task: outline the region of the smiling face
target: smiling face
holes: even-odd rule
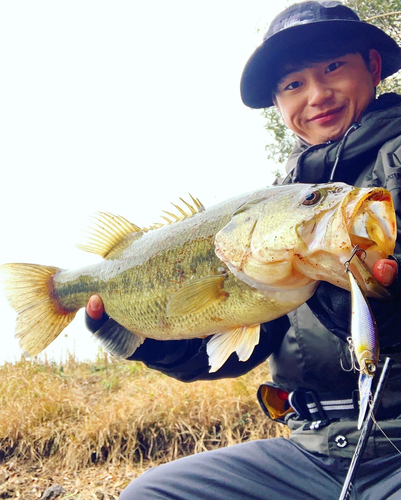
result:
[[[353,53],[325,61],[311,64],[301,69],[286,68],[285,76],[280,79],[274,97],[274,103],[278,109],[286,126],[309,144],[314,145],[341,139],[352,124],[359,121],[363,113],[374,98],[375,88],[381,80],[381,58],[377,50],[371,49],[369,53],[369,68],[360,53]]]

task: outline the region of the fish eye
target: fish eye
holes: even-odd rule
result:
[[[321,194],[319,190],[315,190],[309,192],[302,196],[300,203],[303,205],[309,206],[317,204],[320,200],[321,198]]]

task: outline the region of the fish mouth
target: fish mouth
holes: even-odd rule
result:
[[[361,196],[352,197],[352,192],[346,206],[346,218],[352,250],[356,245],[361,250],[351,261],[350,266],[359,281],[365,284],[366,290],[372,296],[379,298],[386,298],[390,297],[390,292],[372,277],[372,269],[375,262],[380,259],[386,258],[393,253],[396,239],[396,221],[391,196],[387,190],[380,188],[373,188]]]

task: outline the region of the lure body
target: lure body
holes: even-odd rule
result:
[[[358,422],[358,429],[360,429],[363,423],[370,397],[372,381],[375,374],[379,358],[379,338],[376,324],[368,302],[356,279],[351,271],[347,268],[347,273],[349,278],[351,294],[351,342],[354,355],[359,366],[360,373],[359,377],[358,386],[360,398],[360,404]]]

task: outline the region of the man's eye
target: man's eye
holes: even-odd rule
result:
[[[302,82],[298,81],[294,81],[287,85],[286,85],[284,90],[294,90],[301,86],[302,84]]]
[[[336,70],[337,69],[345,63],[341,62],[333,62],[327,67],[325,73],[329,73]]]

